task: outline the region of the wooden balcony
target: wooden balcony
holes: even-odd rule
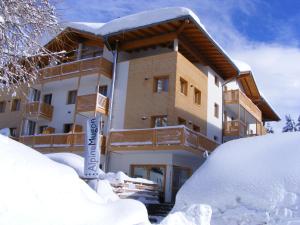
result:
[[[247,126],[244,122],[237,120],[232,120],[234,121],[230,121],[224,122],[224,130],[223,132],[224,136],[241,137],[257,136],[266,134],[266,130],[262,123],[260,122],[256,124],[256,129],[253,133],[248,130],[247,131]]]
[[[53,110],[53,106],[45,103],[36,101],[37,102],[31,102],[26,104],[25,109],[25,115],[27,118],[36,119],[45,119],[50,121],[52,120]]]
[[[28,136],[20,136],[18,141],[39,151],[43,153],[50,152],[65,152],[84,151],[85,139],[85,133],[80,132],[82,133],[67,133],[57,134],[59,133],[51,134],[32,135]],[[102,142],[102,146],[101,153],[104,154],[105,149],[106,137],[104,136],[99,140]]]
[[[238,104],[242,106],[259,121],[262,121],[262,114],[258,107],[242,92],[239,90],[230,90],[224,92],[224,103],[227,104]]]
[[[74,77],[88,75],[96,73],[98,74],[102,74],[110,78],[111,78],[112,74],[112,63],[102,57],[93,57],[95,58],[84,59],[76,61],[60,64],[62,65],[53,66],[44,68],[40,70],[42,82],[46,82],[51,81],[67,79]]]
[[[132,130],[125,130],[113,131],[110,133],[109,144],[109,150],[112,151],[144,150],[186,150],[191,151],[195,153],[200,153],[206,150],[211,152],[219,145],[212,140],[201,134],[188,129],[184,126],[177,126],[175,127],[167,127],[155,128]]]
[[[98,93],[97,94],[93,94],[78,96],[77,99],[77,106],[76,108],[77,112],[98,112],[107,115],[108,113],[109,103],[109,99],[105,96],[102,95]]]
[[[246,124],[243,123],[243,122],[236,120],[232,120],[234,121],[230,121],[224,122],[224,132],[223,130],[224,136],[226,136],[242,137],[246,136]]]

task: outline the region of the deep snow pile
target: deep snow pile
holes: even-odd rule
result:
[[[92,225],[125,225],[148,224],[146,209],[142,203],[132,200],[119,200],[108,203],[104,196],[99,195],[89,188],[87,184],[79,178],[76,172],[70,167],[54,162],[45,156],[22,144],[14,141],[7,137],[0,135],[0,176],[1,180],[0,191],[0,224],[19,225],[27,224],[34,225]]]
[[[176,203],[172,213],[183,211],[189,206],[196,204],[207,204],[212,206],[212,225],[218,225],[245,224],[249,225],[268,224],[281,224],[300,225],[300,133],[295,132],[286,134],[274,134],[257,137],[241,139],[229,142],[219,147],[182,187],[176,197]]]

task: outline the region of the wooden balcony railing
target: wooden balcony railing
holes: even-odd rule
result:
[[[258,107],[242,92],[239,90],[229,90],[224,92],[224,103],[227,104],[239,104],[242,106],[259,121],[262,121],[262,114]]]
[[[62,148],[65,150],[63,151],[69,151],[68,148],[69,148],[71,152],[71,148],[69,147],[82,147],[80,148],[82,151],[85,144],[85,133],[66,133],[60,134],[57,133],[53,134],[42,134],[38,135],[20,136],[18,141],[30,147],[35,148],[39,150],[43,150],[43,148],[48,150],[51,149],[55,152],[55,149]],[[101,153],[104,153],[105,149],[106,137],[104,136],[99,140],[102,142],[102,146]]]
[[[229,136],[242,137],[246,136],[246,131],[247,129],[246,124],[243,123],[243,122],[236,120],[232,120],[234,121],[230,121],[224,122],[224,132],[223,130],[224,136]]]
[[[43,118],[51,121],[52,120],[53,112],[53,106],[42,102],[34,101],[36,102],[31,102],[26,104],[25,109],[26,117],[33,118]]]
[[[248,131],[247,125],[243,122],[238,120],[232,120],[234,121],[230,121],[224,122],[224,132],[223,130],[224,136],[247,137],[250,136],[255,136],[264,135],[266,134],[266,130],[264,126],[263,126],[261,122],[258,122],[256,125],[256,130],[251,133],[249,129]]]
[[[106,115],[108,114],[108,111],[109,101],[107,97],[102,95],[98,93],[99,94],[91,94],[79,96],[77,98],[77,111],[80,112],[98,112],[102,113]]]
[[[101,73],[109,77],[111,77],[112,71],[112,63],[102,57],[93,57],[95,58],[84,59],[76,61],[64,63],[61,64],[56,66],[47,67],[40,70],[41,75],[41,79],[45,81],[50,80],[48,81],[66,79],[76,76],[81,75],[88,75],[94,73]]]
[[[123,130],[113,131],[110,133],[109,144],[109,151],[128,150],[151,150],[182,149],[180,150],[189,149],[199,151],[213,151],[219,144],[209,139],[205,136],[201,134],[188,129],[184,126],[174,126],[176,127],[171,127],[151,128],[147,129],[127,130]]]

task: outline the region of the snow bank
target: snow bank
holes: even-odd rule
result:
[[[0,135],[3,135],[8,137],[9,135],[10,137],[10,132],[9,128],[4,128],[0,130]]]
[[[169,214],[160,224],[161,225],[210,225],[211,216],[212,212],[211,207],[207,205],[200,205],[195,204],[185,208],[182,208],[181,211],[177,211]]]
[[[132,29],[149,25],[170,20],[183,17],[191,17],[205,30],[205,26],[201,23],[199,18],[190,9],[182,7],[168,7],[164,8],[146,11],[122,17],[108,22],[100,28],[97,32],[98,34],[103,36],[114,33],[120,32],[125,30]]]
[[[0,224],[19,225],[27,224],[34,225],[52,225],[56,224],[63,225],[125,225],[148,224],[146,209],[142,203],[132,200],[120,200],[109,203],[106,203],[105,196],[97,195],[85,182],[81,180],[73,169],[67,166],[54,162],[45,156],[22,144],[0,135],[0,177],[2,181],[0,188]]]
[[[184,185],[177,194],[175,206],[172,213],[175,213],[185,209],[187,206],[197,204],[206,204],[211,205],[213,211],[211,224],[214,225],[248,224],[246,225],[269,224],[300,224],[300,165],[299,161],[300,157],[300,133],[290,133],[288,134],[274,134],[257,137],[247,138],[229,142],[217,148],[203,165],[194,174]]]

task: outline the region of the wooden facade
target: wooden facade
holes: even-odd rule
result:
[[[34,101],[36,102],[31,102],[26,104],[25,109],[25,117],[33,119],[33,120],[44,119],[51,121],[52,119],[53,111],[54,107],[51,105],[42,102]]]
[[[153,127],[153,122],[151,118],[156,116],[167,116],[167,126],[173,126],[178,125],[178,118],[182,118],[186,121],[185,125],[191,128],[194,126],[200,127],[201,133],[206,134],[207,124],[207,76],[199,69],[188,60],[180,52],[172,51],[174,52],[165,53],[134,59],[129,61],[128,82],[125,115],[125,129],[149,128]],[[168,80],[168,89],[160,92],[156,92],[155,85],[158,78],[163,78]],[[180,90],[180,79],[185,79],[187,82],[187,95],[183,95]],[[201,104],[199,105],[194,103],[194,88],[201,92]]]
[[[91,94],[79,96],[78,95],[77,100],[76,111],[80,113],[81,112],[97,112],[101,113],[105,115],[108,115],[109,99],[105,96],[104,96],[99,93],[94,93],[96,94]]]
[[[52,152],[70,152],[74,151],[78,152],[83,152],[85,143],[85,133],[81,132],[78,132],[74,133],[64,133],[60,134],[56,133],[50,134],[45,134],[25,136],[20,136],[19,138],[19,142],[36,149],[43,153]],[[106,138],[105,136],[101,136],[100,139],[102,146],[101,152],[104,153]]]
[[[224,103],[227,104],[237,104],[242,106],[259,121],[262,121],[262,114],[258,107],[241,91],[239,90],[230,90],[224,92]]]
[[[102,57],[95,57],[87,59],[83,59],[76,61],[65,63],[55,66],[51,66],[41,69],[40,72],[41,73],[40,82],[48,82],[67,79],[75,77],[83,76],[93,74],[102,74],[108,77],[109,78],[111,78],[112,72],[112,63],[106,59],[101,56]]]
[[[213,151],[218,145],[217,143],[209,139],[205,136],[199,133],[193,131],[189,129],[184,126],[178,126],[174,127],[165,127],[146,129],[129,130],[111,131],[109,139],[109,151],[123,151],[146,150],[185,150],[193,152],[197,154],[201,154],[205,151]]]

